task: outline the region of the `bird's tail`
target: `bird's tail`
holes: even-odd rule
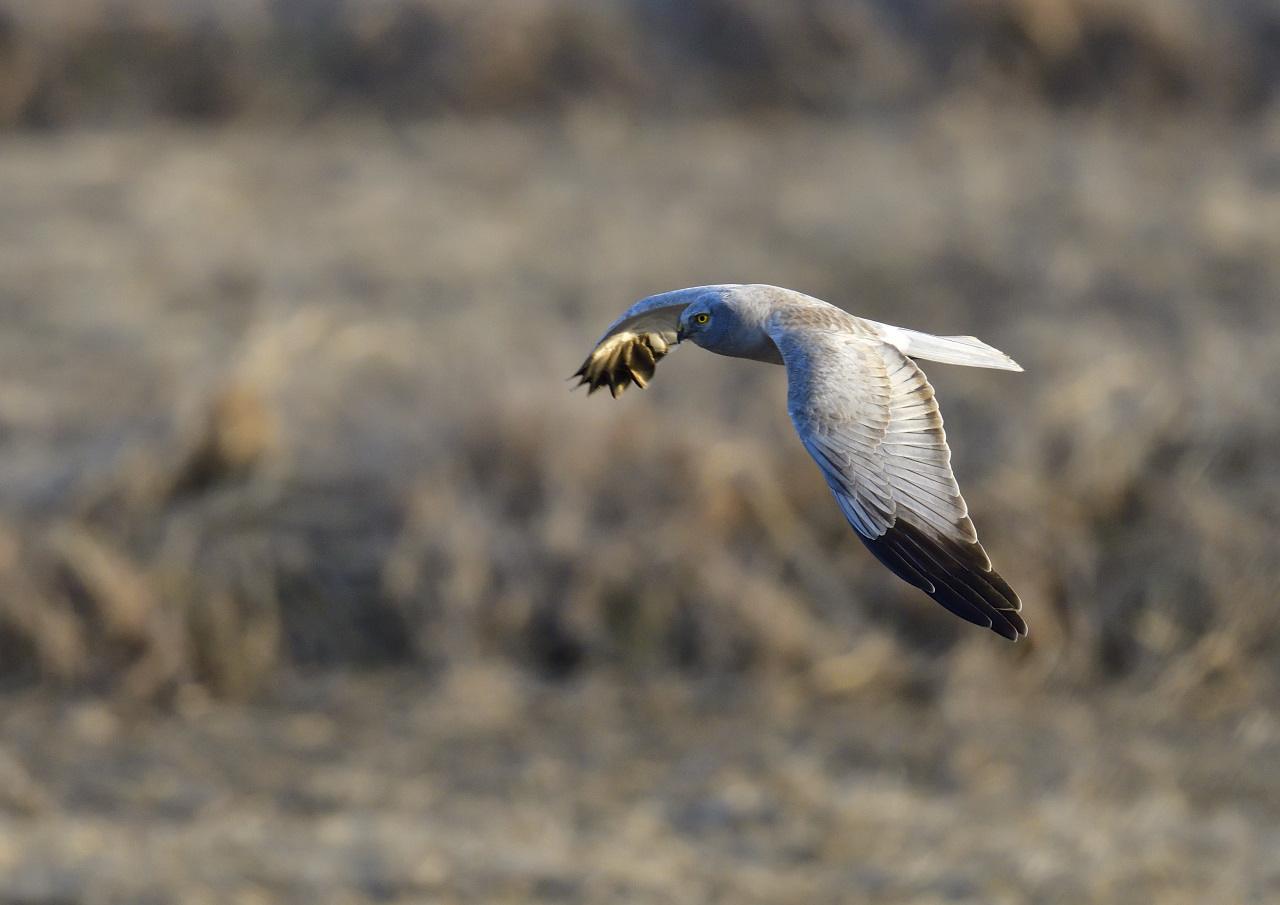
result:
[[[888,325],[876,324],[885,340],[910,357],[948,364],[1018,371],[1023,368],[1003,352],[971,336],[937,336]]]

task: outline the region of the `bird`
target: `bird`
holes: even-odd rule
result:
[[[980,543],[950,465],[951,455],[933,388],[914,359],[964,366],[1023,371],[1011,357],[971,336],[938,336],[868,320],[801,292],[764,284],[722,284],[687,288],[650,296],[634,304],[606,331],[572,378],[591,393],[607,386],[615,399],[632,384],[644,389],[652,378],[658,362],[685,341],[722,355],[782,365],[788,378],[787,410],[803,445],[817,464],[840,509],[864,545],[890,571],[961,618],[1014,641],[1028,633],[1020,598],[996,571]]]

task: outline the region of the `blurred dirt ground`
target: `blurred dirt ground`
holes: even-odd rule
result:
[[[10,695],[0,702],[2,801],[0,853],[6,902],[998,902],[1266,903],[1280,893],[1280,804],[1273,775],[1278,727],[1271,712],[1195,721],[1157,716],[1151,700],[1115,694],[1052,698],[991,685],[992,664],[968,656],[928,705],[877,693],[817,698],[798,680],[623,681],[597,676],[551,685],[499,663],[470,663],[431,687],[415,675],[333,675],[283,683],[271,703],[245,707],[188,696],[175,717],[120,718],[101,702]]]
[[[749,118],[659,119],[586,103],[552,119],[450,119],[392,127],[343,117],[296,129],[151,125],[0,136],[0,675],[0,902],[689,901],[1266,902],[1280,895],[1280,718],[1276,717],[1280,394],[1280,120],[1180,116],[1128,123],[1105,112],[1063,113],[961,97],[921,111],[836,122],[777,112]],[[652,388],[616,400],[570,393],[564,379],[614,316],[639,296],[724,280],[788,284],[878,319],[941,333],[975,333],[1021,361],[1025,375],[930,367],[974,519],[995,563],[1024,597],[1033,635],[1015,647],[963,625],[881,570],[854,539],[786,420],[782,371],[685,351],[666,360]]]

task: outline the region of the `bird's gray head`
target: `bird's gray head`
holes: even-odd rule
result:
[[[682,341],[686,339],[703,348],[724,355],[781,363],[777,350],[765,329],[765,321],[773,309],[773,300],[763,291],[772,287],[748,286],[728,284],[685,290],[691,295],[688,306],[681,314],[677,337]]]
[[[711,351],[717,351],[736,336],[741,330],[742,325],[729,287],[713,286],[689,290],[691,298],[687,308],[682,312],[678,332],[680,341],[688,340]]]

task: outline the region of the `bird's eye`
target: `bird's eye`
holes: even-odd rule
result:
[[[706,324],[710,319],[708,314],[704,313],[699,313],[701,314],[696,315],[695,319],[698,324]]]

